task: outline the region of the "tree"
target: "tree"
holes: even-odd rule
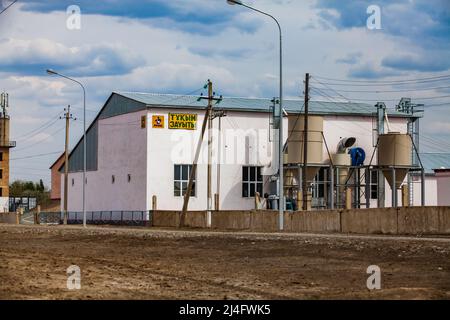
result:
[[[39,190],[40,192],[44,192],[45,191],[45,187],[42,179],[40,179],[39,184]]]
[[[50,195],[48,190],[46,188],[41,178],[40,181],[35,183],[32,181],[28,181],[16,180],[10,184],[10,197],[36,197],[38,204],[45,205],[49,203],[50,199]]]

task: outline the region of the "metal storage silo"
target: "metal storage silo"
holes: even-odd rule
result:
[[[402,183],[410,168],[404,168],[412,165],[411,153],[412,151],[412,142],[410,136],[407,134],[402,134],[398,132],[391,132],[389,133],[380,135],[378,143],[378,165],[380,166],[395,167],[395,185],[394,182],[391,170],[383,170],[384,175],[392,189],[393,188],[398,189]]]
[[[288,128],[289,132],[288,141],[288,162],[291,163],[302,164],[304,160],[303,158],[304,144],[303,145],[304,137],[304,116],[293,115],[288,117]],[[323,129],[323,117],[317,116],[308,116],[308,139],[307,160],[307,164],[322,164],[323,146],[323,139],[322,135]],[[307,181],[312,181],[320,168],[318,167],[308,166],[306,174]]]

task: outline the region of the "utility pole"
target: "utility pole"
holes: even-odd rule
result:
[[[67,224],[68,216],[68,181],[69,159],[69,131],[70,119],[76,120],[70,112],[70,105],[68,105],[67,110],[65,109],[63,110],[67,112],[65,112],[64,117],[60,117],[60,119],[66,118],[65,119],[66,123],[65,138],[65,151],[64,172],[64,222],[65,226]]]
[[[220,208],[220,180],[221,176],[220,172],[221,158],[221,141],[222,137],[221,132],[221,118],[225,116],[226,116],[226,114],[224,110],[217,110],[219,111],[214,111],[211,116],[211,120],[215,119],[217,117],[219,118],[218,129],[218,143],[216,171],[217,171],[216,183],[217,183],[216,187],[216,191],[214,199],[215,199],[215,211],[218,211]]]
[[[208,97],[199,96],[198,100],[207,99],[208,103],[205,114],[202,126],[202,130],[199,138],[193,164],[192,169],[190,173],[189,180],[186,192],[184,198],[182,213],[180,219],[180,227],[183,227],[185,223],[186,212],[187,212],[189,200],[191,194],[193,182],[197,169],[198,160],[205,131],[206,131],[206,126],[209,120],[208,131],[209,135],[208,140],[208,171],[207,194],[208,202],[207,200],[208,225],[210,224],[211,218],[210,203],[211,205],[211,148],[211,128],[212,130],[211,118],[213,102],[214,101],[220,102],[222,100],[222,96],[219,98],[215,98],[213,91],[213,84],[209,79],[207,83],[208,93]]]
[[[305,107],[304,112],[304,127],[303,148],[304,146],[303,153],[303,169],[302,176],[303,184],[302,188],[303,206],[303,210],[307,211],[307,198],[308,200],[307,193],[307,161],[308,157],[307,153],[308,149],[308,119],[309,87],[309,73],[306,73],[305,80],[305,90],[304,103]]]
[[[212,82],[208,81],[208,106],[209,110],[208,129],[208,153],[207,176],[207,226],[209,227],[211,223],[212,198],[212,190],[211,186],[212,172],[212,164],[211,166],[212,158],[212,111],[213,93]]]

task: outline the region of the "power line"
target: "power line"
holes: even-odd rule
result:
[[[63,152],[61,151],[57,151],[53,152],[47,153],[33,155],[22,157],[16,158],[12,158],[9,160],[19,160],[33,158],[40,157],[48,155],[51,155],[59,153],[60,154]]]
[[[375,89],[371,90],[340,90],[340,92],[349,93],[370,93],[374,94],[383,93],[390,93],[403,92],[420,91],[435,90],[446,89],[450,88],[450,86],[442,86],[438,87],[420,88],[405,89],[391,90],[379,90]],[[326,83],[319,82],[316,80],[319,83],[324,84]],[[323,89],[326,90],[333,90],[331,89]]]
[[[46,122],[42,125],[14,139],[18,140],[22,140],[23,138],[33,134],[35,134],[49,127],[58,121],[60,114],[61,116],[62,111],[56,115],[51,118]]]
[[[315,75],[314,77],[320,79],[342,82],[355,83],[373,83],[390,84],[411,83],[417,82],[420,81],[430,81],[430,82],[450,79],[450,74],[448,75],[444,75],[432,77],[422,78],[413,79],[397,80],[364,80],[358,80],[340,79],[325,77]]]
[[[15,152],[20,151],[34,147],[39,146],[39,143],[41,143],[52,137],[56,134],[64,129],[65,127],[63,126],[54,132],[50,134],[42,139],[35,141],[30,141],[34,144],[31,145],[16,149]]]
[[[372,87],[377,86],[375,87],[394,86],[399,86],[412,85],[426,83],[430,83],[450,80],[450,78],[446,79],[428,80],[427,80],[411,82],[403,83],[378,83],[374,82],[368,83],[337,83],[322,81],[323,82],[329,85],[337,86],[341,86],[364,87]]]
[[[47,169],[37,168],[25,167],[12,165],[11,168],[11,170],[15,170],[17,169],[22,171],[22,170],[39,171],[46,172],[50,171]]]
[[[397,102],[400,100],[398,99],[373,99],[355,98],[351,98],[351,99],[344,97],[347,101],[351,102],[352,101],[372,102],[384,101],[385,102]],[[418,100],[431,100],[436,99],[449,98],[450,96],[450,95],[445,95],[441,96],[421,97],[411,97],[411,99]],[[333,99],[339,99],[343,97],[344,96],[340,95],[342,97],[336,96],[327,96]],[[321,89],[315,88],[317,87],[312,87],[313,90],[316,89],[316,91]],[[322,93],[323,95],[323,90]]]
[[[14,0],[13,2],[3,9],[0,13],[0,15],[8,9],[19,0]]]

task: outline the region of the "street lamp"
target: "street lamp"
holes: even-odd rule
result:
[[[82,195],[83,218],[83,226],[86,227],[86,214],[85,195],[86,173],[86,92],[84,87],[82,83],[74,79],[59,73],[51,69],[47,69],[46,72],[50,75],[56,75],[74,82],[81,86],[83,93],[83,172]],[[65,165],[68,166],[67,162]]]
[[[269,17],[274,20],[278,27],[279,33],[279,100],[279,111],[278,113],[280,118],[279,125],[279,173],[278,171],[279,177],[278,181],[279,183],[278,189],[279,201],[279,227],[282,231],[284,227],[284,205],[283,170],[284,163],[283,154],[284,147],[283,134],[283,96],[282,67],[282,32],[281,27],[277,19],[273,16],[267,13],[252,7],[245,4],[239,0],[227,0],[227,3],[231,5],[239,5]]]

